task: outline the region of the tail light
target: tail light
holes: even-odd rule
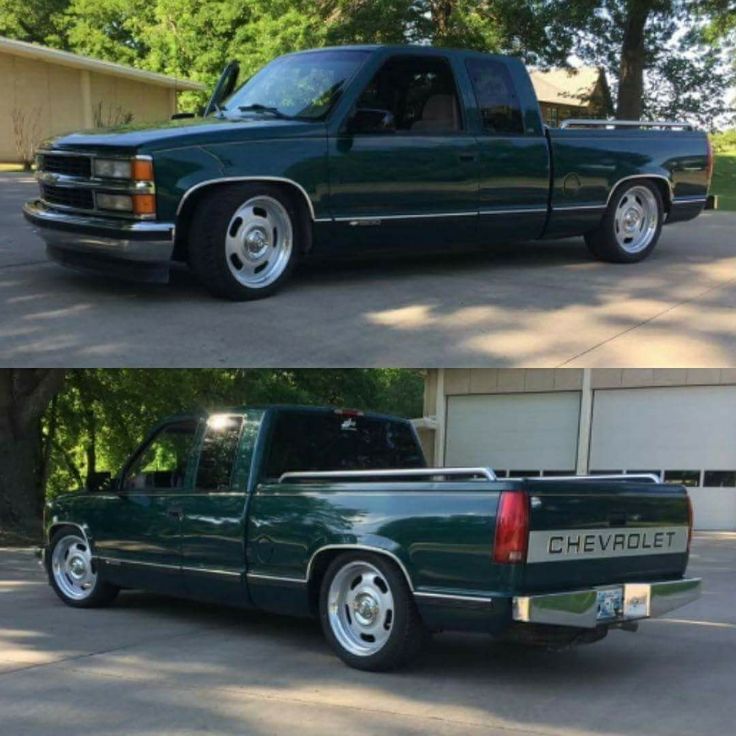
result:
[[[501,493],[497,513],[495,539],[493,554],[493,562],[501,564],[511,564],[526,561],[529,530],[529,505],[527,496],[524,492],[516,491],[506,491]]]
[[[693,510],[692,501],[689,495],[687,495],[688,521],[688,541],[687,548],[689,553],[690,549],[690,546],[692,538],[694,521],[694,517]]]
[[[710,186],[711,181],[714,171],[714,154],[712,144],[709,137],[707,140],[706,174],[708,186]]]

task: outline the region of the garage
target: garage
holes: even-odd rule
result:
[[[734,487],[736,440],[736,386],[690,386],[675,387],[598,390],[594,391],[589,465],[591,472],[628,472],[645,470],[660,473],[665,481],[681,483],[689,487],[696,511],[698,527],[702,529],[721,529],[725,519],[736,519],[736,492]]]
[[[693,504],[697,530],[736,531],[736,372],[730,370],[522,369],[440,369],[427,371],[425,389],[425,415],[418,426],[429,460],[439,466],[489,466],[500,476],[549,476],[572,474],[655,473],[668,482],[687,485]]]
[[[446,464],[457,466],[478,464],[480,458],[496,470],[497,475],[537,475],[544,471],[548,474],[557,472],[574,473],[576,468],[578,432],[580,409],[580,394],[576,392],[542,393],[475,396],[452,396],[448,398]]]

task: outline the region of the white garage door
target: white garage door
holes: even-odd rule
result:
[[[580,395],[577,391],[556,393],[454,396],[448,396],[445,464],[451,466],[489,466],[499,471],[574,471],[576,464],[576,453],[580,406]]]
[[[694,503],[696,526],[701,529],[733,529],[736,522],[736,386],[714,386],[710,387],[687,387],[599,390],[594,395],[590,463],[591,471],[650,470],[665,471],[665,480],[678,481],[681,474],[703,489],[694,488],[691,495]]]

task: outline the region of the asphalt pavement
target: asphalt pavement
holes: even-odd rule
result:
[[[602,642],[557,653],[503,646],[483,636],[437,634],[420,659],[410,669],[385,675],[349,670],[329,651],[316,622],[181,601],[134,591],[123,592],[112,607],[82,611],[65,606],[54,596],[30,550],[0,549],[0,732],[9,736],[48,736],[52,734],[143,736],[223,734],[324,736],[328,734],[374,735],[527,736],[729,736],[736,722],[736,534],[696,535],[689,573],[705,578],[704,597],[662,619],[644,622],[637,633],[614,631]]]
[[[127,284],[100,277],[76,274],[46,260],[43,244],[21,217],[21,203],[35,194],[37,185],[29,175],[0,174],[0,366],[117,367],[283,366],[544,367],[560,366],[645,367],[723,366],[736,364],[736,213],[706,213],[694,221],[666,227],[654,256],[640,264],[625,266],[597,262],[590,257],[581,238],[494,247],[479,252],[364,258],[360,260],[305,263],[279,295],[259,302],[231,303],[211,298],[185,269],[176,273],[170,285]]]

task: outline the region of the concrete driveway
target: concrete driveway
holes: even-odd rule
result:
[[[5,174],[0,182],[0,364],[8,366],[461,366],[530,366],[683,367],[736,365],[736,213],[708,213],[695,221],[665,229],[659,248],[648,261],[631,267],[592,261],[580,239],[500,247],[484,252],[310,264],[300,269],[284,291],[274,298],[255,303],[235,304],[211,299],[187,272],[178,273],[169,286],[134,285],[79,275],[46,261],[42,244],[21,219],[20,204],[36,192],[31,177]]]
[[[596,736],[695,736],[733,733],[736,711],[733,689],[736,671],[736,535],[696,537],[690,572],[705,577],[704,598],[667,618],[643,623],[637,634],[614,632],[595,645],[554,653],[501,646],[484,637],[445,634],[436,636],[423,657],[407,671],[380,675],[349,670],[329,652],[315,623],[127,592],[111,608],[85,611],[67,608],[53,595],[29,550],[0,550],[0,710],[3,732],[9,736],[47,736],[51,733],[131,736],[177,734],[298,734],[302,736],[392,734]]]

